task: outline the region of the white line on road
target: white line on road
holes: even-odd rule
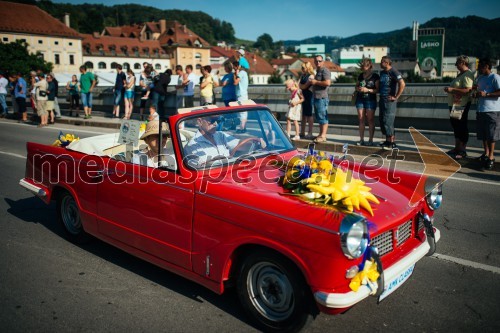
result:
[[[103,131],[96,131],[84,130],[77,128],[66,128],[54,126],[50,126],[50,127],[43,128],[42,131],[51,130],[66,131],[71,130],[69,131],[74,131],[83,133],[94,134],[103,134]],[[13,123],[1,122],[1,124],[5,124],[17,126],[21,126],[25,127],[27,126],[26,124],[18,123]]]
[[[16,157],[24,159],[26,159],[26,156],[25,156],[18,154],[7,152],[0,151],[0,154],[3,154]]]
[[[500,268],[467,260],[453,257],[441,254],[436,253],[431,256],[431,257],[437,259],[451,262],[465,266],[488,271],[493,273],[500,274]]]
[[[466,179],[454,177],[449,177],[448,179],[460,181],[471,182],[484,184],[493,185],[499,186],[500,184],[500,182],[499,182],[492,180],[487,181],[481,180],[470,179]]]

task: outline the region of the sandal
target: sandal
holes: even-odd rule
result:
[[[319,136],[315,138],[314,141],[316,143],[326,142],[328,140],[324,137]]]
[[[459,151],[453,156],[455,160],[459,160],[467,157],[467,155],[466,151]]]

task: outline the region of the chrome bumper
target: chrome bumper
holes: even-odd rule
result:
[[[349,308],[369,296],[371,291],[366,285],[362,285],[357,292],[352,291],[345,293],[327,293],[319,291],[314,294],[315,299],[318,304],[328,308]],[[427,254],[430,248],[428,242],[424,241],[420,246],[416,248],[405,257],[388,268],[384,272],[384,280],[387,282],[392,280],[407,270],[410,266],[414,264]],[[435,241],[437,242],[440,238],[440,231],[435,228]],[[384,286],[385,289],[388,286]]]
[[[46,191],[40,187],[35,185],[31,183],[26,181],[25,179],[21,179],[19,182],[19,185],[29,191],[38,196],[43,198],[44,197],[47,195]]]

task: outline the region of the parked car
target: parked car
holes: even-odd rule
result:
[[[144,151],[146,142],[122,139],[123,133],[101,135],[72,142],[65,147],[28,142],[26,173],[20,184],[46,202],[56,201],[59,222],[70,240],[77,243],[85,242],[95,237],[147,261],[194,281],[221,295],[230,285],[235,287],[243,308],[258,328],[267,331],[298,331],[320,312],[334,314],[343,312],[370,295],[384,299],[408,279],[422,257],[433,252],[441,234],[433,225],[433,212],[442,203],[441,187],[423,176],[406,172],[375,168],[370,166],[330,158],[331,163],[355,179],[363,191],[372,193],[378,203],[373,203],[370,210],[353,202],[350,206],[337,198],[337,206],[309,201],[283,185],[289,161],[305,154],[297,150],[266,106],[253,104],[190,111],[171,116],[158,129],[158,135],[164,136],[162,156],[156,156]],[[370,262],[376,277],[352,290],[352,283]],[[224,124],[225,120],[247,117],[246,132]],[[134,163],[139,155],[154,162],[153,166]],[[411,206],[410,199],[416,193],[421,195]],[[312,201],[321,196],[313,194]]]

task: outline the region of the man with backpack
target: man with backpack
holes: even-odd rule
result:
[[[396,148],[394,124],[397,108],[397,102],[405,88],[405,83],[400,72],[392,66],[392,61],[389,55],[381,57],[381,67],[379,92],[380,96],[379,105],[379,117],[382,134],[386,136],[386,140],[380,144],[384,150],[390,150]]]

